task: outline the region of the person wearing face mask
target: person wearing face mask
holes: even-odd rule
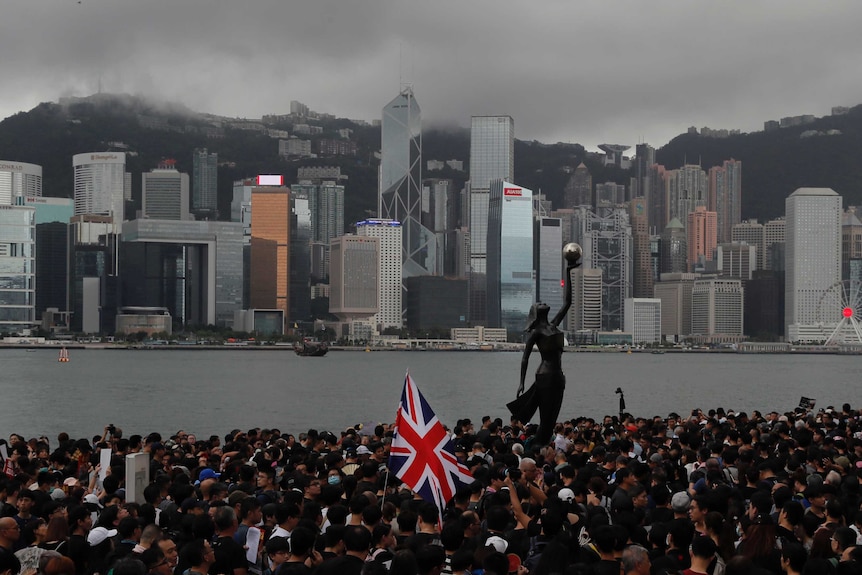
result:
[[[328,470],[327,477],[327,483],[330,485],[341,485],[343,478],[343,474],[340,469],[334,468]]]

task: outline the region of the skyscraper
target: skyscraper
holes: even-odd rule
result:
[[[291,189],[290,200],[290,224],[289,269],[290,277],[289,304],[289,319],[294,322],[309,320],[311,316],[311,251],[312,215],[310,207],[310,198],[306,192]]]
[[[507,181],[514,181],[514,124],[511,116],[473,116],[471,121],[470,183],[469,198],[470,266],[470,300],[468,308],[471,322],[475,324],[485,324],[487,305],[486,298],[486,266],[490,186],[492,180],[501,179]]]
[[[381,219],[391,219],[401,222],[403,236],[402,247],[402,277],[436,274],[436,238],[432,232],[421,224],[421,166],[422,158],[421,123],[421,111],[414,97],[412,88],[406,87],[382,109],[381,135],[382,143],[379,183],[380,196],[379,215]]]
[[[633,298],[651,298],[653,294],[653,274],[651,258],[650,237],[648,230],[648,217],[646,209],[646,197],[633,197],[629,203],[629,219],[632,231],[633,273]]]
[[[688,271],[687,258],[688,260],[687,239],[685,228],[677,218],[673,218],[667,225],[661,235],[660,244],[660,273],[683,273]]]
[[[705,206],[698,206],[688,214],[687,239],[687,247],[688,251],[687,264],[690,271],[702,261],[713,261],[713,251],[717,244],[717,216],[715,212],[707,211]]]
[[[661,300],[653,298],[626,298],[625,303],[625,331],[632,334],[633,343],[658,343],[661,339]]]
[[[624,326],[624,301],[632,295],[632,234],[627,212],[620,208],[608,209],[599,216],[583,206],[575,210],[576,224],[573,241],[580,243],[583,249],[583,268],[602,269],[602,329],[606,331],[621,330]]]
[[[596,332],[602,330],[602,311],[603,307],[602,298],[603,291],[602,286],[602,269],[587,269],[580,267],[572,271],[572,305],[567,316],[567,328],[570,333],[576,333],[580,331],[589,331]]]
[[[562,245],[564,245],[562,234],[561,222],[559,218],[536,216],[534,224],[535,228],[534,232],[535,242],[534,268],[536,272],[536,301],[547,303],[550,307],[552,314],[560,310],[564,304],[563,273]]]
[[[311,222],[311,232],[312,258],[311,267],[313,276],[318,279],[323,279],[329,277],[329,250],[331,240],[344,234],[344,186],[332,181],[323,181],[317,182],[303,181],[290,187],[293,192],[306,195],[308,200]]]
[[[68,256],[68,225],[73,213],[73,200],[66,198],[38,197],[27,197],[24,204],[35,208],[35,236],[36,244],[35,263],[36,281],[36,314],[37,320],[48,307],[55,308],[59,311],[66,311],[68,280],[67,260]]]
[[[193,188],[192,199],[192,209],[198,217],[215,218],[217,210],[217,175],[218,155],[214,153],[209,153],[207,148],[193,150],[193,163],[192,184]]]
[[[646,196],[648,196],[651,184],[650,179],[652,166],[655,164],[655,148],[645,143],[636,145],[636,151],[634,173],[635,186],[632,190],[632,198]]]
[[[330,306],[328,310],[342,321],[347,322],[372,316],[378,311],[379,297],[378,292],[379,288],[380,238],[357,236],[348,234],[331,240]]]
[[[0,237],[3,243],[0,252],[0,332],[20,333],[35,326],[36,281],[35,266],[35,208],[24,205],[23,198],[19,198],[17,205],[0,205]]]
[[[14,205],[16,197],[34,198],[42,196],[42,166],[16,161],[0,160],[0,205]]]
[[[289,318],[290,284],[290,188],[275,186],[273,187],[256,187],[251,190],[251,228],[249,281],[250,287],[249,302],[250,308],[265,309],[280,309],[284,311],[284,317]]]
[[[741,190],[742,162],[731,159],[723,162],[722,166],[715,166],[709,169],[708,196],[708,209],[717,213],[717,234],[719,243],[725,243],[731,241],[733,227],[741,221],[741,210],[742,194]]]
[[[814,342],[827,339],[820,324],[838,323],[842,309],[820,309],[819,303],[826,290],[841,280],[841,235],[842,197],[830,188],[799,188],[786,199],[786,243],[785,260],[786,272],[785,295],[785,327],[787,341]]]
[[[402,263],[400,256],[403,252],[402,243],[404,235],[401,230],[401,223],[395,220],[373,219],[368,219],[356,223],[357,235],[361,237],[373,237],[379,239],[378,310],[373,320],[376,325],[381,329],[402,327],[403,293],[402,280],[403,276]]]
[[[744,242],[751,246],[755,247],[757,255],[757,264],[756,269],[762,270],[765,269],[765,259],[766,251],[765,249],[764,226],[755,220],[746,220],[733,226],[731,232],[731,242]]]
[[[94,152],[73,155],[75,215],[85,214],[110,216],[114,218],[114,225],[117,232],[124,217],[125,161],[125,154],[117,152]]]
[[[691,327],[692,320],[691,297],[694,281],[699,278],[701,274],[687,273],[662,273],[659,282],[655,283],[654,288],[655,298],[661,299],[662,319],[662,335],[669,341],[677,342],[692,332]]]
[[[595,208],[606,207],[615,207],[625,203],[626,189],[624,185],[611,182],[596,184],[595,197]]]
[[[741,281],[737,279],[717,278],[705,278],[696,280],[692,288],[691,315],[691,335],[699,336],[698,340],[707,343],[730,343],[740,341],[743,336],[743,290]]]
[[[699,165],[691,165],[687,164],[678,169],[666,173],[667,182],[668,218],[677,217],[685,226],[688,214],[694,211],[696,207],[701,206],[706,207],[708,196],[707,175]]]
[[[525,329],[530,307],[535,301],[535,281],[533,263],[533,224],[532,191],[499,179],[492,181],[489,197],[486,291],[487,295],[487,327],[506,328],[509,333],[519,333]]]
[[[592,178],[588,168],[582,161],[569,178],[564,191],[564,209],[569,209],[580,206],[593,206],[592,189]]]
[[[142,174],[142,210],[144,218],[167,220],[189,220],[188,196],[189,192],[189,179],[188,174],[181,173],[175,168],[176,160],[169,159],[160,162],[158,168]]]

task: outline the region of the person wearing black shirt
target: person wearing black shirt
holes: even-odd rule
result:
[[[214,575],[247,575],[248,565],[243,547],[232,538],[238,527],[236,514],[233,508],[225,506],[218,508],[213,519],[216,530],[216,538],[212,546],[215,553],[215,560],[209,572]]]

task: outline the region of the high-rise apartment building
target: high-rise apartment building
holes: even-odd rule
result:
[[[24,205],[24,198],[19,196],[16,205],[0,205],[0,332],[21,333],[34,327],[36,323],[36,281],[35,208]]]
[[[680,168],[667,173],[667,194],[668,218],[677,218],[685,225],[687,221],[688,214],[694,211],[697,206],[707,207],[708,192],[707,175],[699,165],[692,165],[686,164]]]
[[[471,138],[469,203],[470,265],[469,289],[470,293],[469,310],[470,320],[475,324],[484,325],[486,318],[486,264],[490,186],[492,180],[500,179],[510,182],[514,180],[514,124],[511,116],[473,116],[471,120]]]
[[[691,316],[692,320],[692,335],[697,336],[697,341],[708,343],[729,343],[741,341],[743,337],[743,293],[742,282],[737,279],[715,278],[703,278],[695,281],[692,290]]]
[[[379,240],[378,308],[373,320],[380,330],[387,328],[401,328],[403,324],[403,286],[402,281],[403,275],[401,255],[403,251],[402,245],[403,235],[400,222],[387,219],[369,219],[355,223],[357,235],[361,237],[373,237]]]
[[[487,327],[506,328],[509,333],[518,333],[525,329],[530,307],[535,301],[535,280],[533,256],[533,195],[531,190],[500,180],[494,180],[491,184],[489,199],[486,290],[487,296]]]
[[[436,236],[421,223],[422,202],[421,183],[422,142],[421,137],[421,112],[411,89],[407,87],[383,108],[381,128],[382,148],[379,180],[379,218],[400,221],[403,235],[402,248],[402,277],[412,277],[422,275],[433,275],[437,273]]]
[[[166,220],[189,220],[189,179],[188,174],[181,173],[175,168],[176,160],[164,160],[159,163],[158,168],[142,174],[142,212],[144,218]]]
[[[821,309],[820,302],[825,292],[841,279],[841,235],[842,197],[830,188],[799,188],[786,199],[786,240],[785,263],[786,271],[785,294],[785,327],[787,340],[793,342],[814,342],[826,340],[821,324],[838,323],[842,309]]]
[[[660,273],[684,273],[689,270],[688,263],[688,258],[687,237],[685,228],[677,218],[673,218],[667,225],[661,235],[660,242]]]
[[[666,227],[671,219],[669,215],[668,181],[671,171],[666,170],[662,165],[654,164],[649,168],[648,173],[647,205],[649,210],[649,227],[652,233],[661,233]]]
[[[657,343],[661,341],[661,300],[654,298],[626,298],[625,303],[625,332],[631,333],[633,342],[637,344],[644,343]]]
[[[742,162],[732,159],[724,161],[722,165],[710,168],[708,175],[708,201],[707,206],[709,210],[717,213],[717,221],[718,243],[726,243],[731,241],[733,227],[741,221],[741,213],[742,193],[741,189],[742,169]]]
[[[592,178],[588,168],[582,161],[571,175],[566,185],[564,192],[564,209],[571,209],[580,206],[593,206],[592,182]]]
[[[850,279],[850,267],[851,261],[862,259],[862,223],[857,216],[855,207],[849,207],[842,216],[842,279]]]
[[[578,242],[583,248],[582,266],[586,269],[602,269],[602,329],[606,331],[621,330],[624,325],[624,301],[632,295],[632,235],[626,210],[621,208],[605,210],[602,215],[598,215],[586,208],[580,207],[575,210],[576,223],[573,241]]]
[[[193,150],[192,193],[192,210],[201,218],[214,218],[217,214],[217,175],[218,157],[217,153],[209,153],[207,148]]]
[[[633,298],[651,298],[653,294],[653,275],[650,242],[650,236],[648,230],[648,217],[645,197],[633,197],[629,203],[629,219],[632,231],[633,269]]]
[[[347,322],[371,317],[377,313],[379,304],[380,238],[348,234],[331,240],[330,311],[342,321]]]
[[[75,215],[85,214],[113,216],[115,230],[119,230],[120,224],[124,218],[124,192],[126,183],[125,170],[125,154],[118,152],[93,152],[73,155]]]
[[[6,160],[0,160],[0,205],[15,205],[15,197],[33,198],[42,196],[42,166],[28,163]]]
[[[698,206],[688,214],[687,239],[687,248],[688,252],[687,263],[690,271],[702,261],[712,261],[714,250],[717,244],[717,216],[715,212],[707,211],[706,206]]]
[[[655,162],[655,148],[645,143],[636,145],[636,151],[634,171],[634,177],[635,185],[632,190],[632,198],[648,196],[651,185],[650,179],[651,175],[651,169]]]
[[[290,246],[291,232],[290,227],[291,215],[290,188],[281,186],[255,187],[251,189],[251,227],[249,281],[249,307],[256,309],[282,309],[286,319],[294,319],[289,316],[290,286]]]

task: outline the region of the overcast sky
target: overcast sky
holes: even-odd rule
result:
[[[398,93],[400,82],[411,82],[426,126],[444,123],[468,126],[470,115],[507,114],[514,118],[516,138],[580,143],[593,150],[598,143],[634,144],[644,141],[658,147],[689,126],[759,130],[765,120],[800,114],[828,115],[832,106],[862,104],[862,2],[856,0],[805,1],[801,0],[655,0],[651,1],[521,0],[245,0],[5,0],[0,20],[0,118],[67,95],[88,95],[101,90],[154,96],[181,102],[198,111],[253,118],[269,113],[288,113],[290,100],[298,100],[318,111],[359,119],[379,118],[381,108]]]

